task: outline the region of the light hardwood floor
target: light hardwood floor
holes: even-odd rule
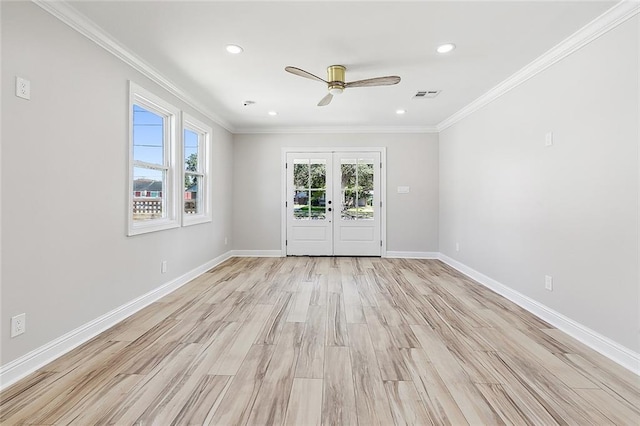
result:
[[[2,392],[0,418],[1,424],[49,424],[268,425],[377,425],[406,424],[495,425],[501,424],[640,425],[639,378],[515,305],[436,260],[405,260],[370,258],[239,258],[231,259]]]

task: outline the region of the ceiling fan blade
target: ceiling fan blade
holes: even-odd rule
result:
[[[387,76],[383,77],[380,77],[361,80],[350,82],[345,83],[345,88],[354,87],[364,87],[379,86],[392,85],[396,84],[400,82],[401,78],[397,76]]]
[[[317,105],[318,106],[324,106],[328,105],[331,101],[333,97],[334,96],[330,93],[329,93],[324,97],[323,97]]]
[[[323,79],[308,72],[299,68],[288,66],[286,68],[285,66],[285,71],[303,77],[322,82],[327,83],[327,81],[323,80]]]

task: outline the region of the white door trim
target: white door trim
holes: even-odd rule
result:
[[[381,198],[382,206],[380,210],[381,216],[381,238],[382,242],[381,253],[381,257],[386,257],[387,250],[386,227],[386,209],[387,205],[386,198],[386,171],[387,167],[386,160],[386,147],[283,147],[281,155],[281,252],[286,256],[287,220],[287,211],[286,207],[287,197],[287,180],[286,165],[288,153],[305,153],[312,152],[323,153],[346,152],[379,152],[381,160],[382,167],[380,175]]]

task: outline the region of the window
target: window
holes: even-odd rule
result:
[[[156,96],[131,82],[130,87],[130,161],[128,234],[132,235],[172,228],[179,226],[180,213],[177,208],[178,180],[182,173],[176,172],[176,147],[177,139],[176,119],[180,111]]]
[[[183,226],[211,221],[211,198],[209,194],[210,187],[209,150],[212,129],[189,115],[183,113],[183,173],[184,177],[183,216]]]

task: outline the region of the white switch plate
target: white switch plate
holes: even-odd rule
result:
[[[549,147],[553,145],[554,143],[554,141],[553,132],[547,132],[545,136],[545,146]]]
[[[27,100],[30,100],[30,81],[20,77],[16,77],[16,96]]]
[[[398,186],[397,189],[397,193],[401,194],[405,194],[410,192],[410,187],[408,186]]]
[[[455,246],[456,251],[459,251],[460,250],[459,243],[457,242],[456,241]]]
[[[10,337],[13,338],[26,332],[26,312],[18,315],[11,318],[11,332]]]
[[[545,275],[545,289],[549,291],[553,291],[553,279],[551,276]]]
[[[166,273],[167,271],[167,261],[165,260],[161,262],[161,273]]]

